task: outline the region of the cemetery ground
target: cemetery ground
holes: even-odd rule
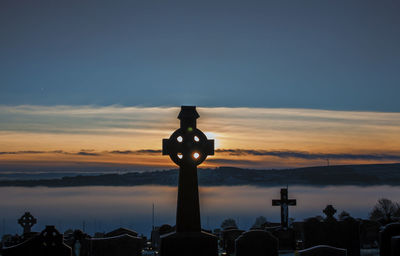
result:
[[[352,218],[344,212],[337,214],[331,204],[321,211],[325,216],[318,216],[307,219],[302,222],[292,222],[289,217],[287,227],[283,228],[282,223],[271,223],[261,216],[256,219],[253,226],[248,230],[242,230],[238,228],[234,219],[228,218],[216,229],[203,231],[218,238],[218,255],[267,255],[275,251],[277,255],[291,256],[305,254],[309,248],[317,248],[322,245],[329,245],[336,250],[346,250],[347,255],[375,256],[380,255],[397,255],[390,251],[393,246],[389,246],[393,239],[400,234],[400,226],[396,211],[396,204],[385,200],[380,200],[371,212],[372,219],[366,220]],[[42,251],[49,253],[45,255],[160,255],[162,237],[176,233],[176,227],[166,224],[152,228],[151,237],[140,235],[133,230],[122,227],[108,232],[99,232],[89,235],[78,229],[74,230],[69,229],[62,234],[53,226],[48,226],[41,232],[32,231],[38,219],[27,211],[17,221],[21,227],[21,233],[17,235],[6,235],[2,237],[2,250],[1,255],[38,255],[36,254],[26,254],[28,250]],[[255,248],[259,251],[251,254],[242,254],[236,250],[243,248],[249,252]],[[266,242],[272,242],[275,246],[267,246]],[[384,212],[385,207],[394,211]],[[43,244],[52,245],[46,249]],[[385,213],[391,219],[385,219]],[[377,216],[377,220],[371,220]],[[327,255],[325,254],[312,254],[316,255]]]

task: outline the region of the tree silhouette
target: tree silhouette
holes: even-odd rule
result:
[[[233,227],[237,228],[237,225],[234,219],[230,218],[226,219],[221,223],[221,228],[224,229],[229,227]]]
[[[267,223],[267,221],[266,217],[262,216],[260,216],[256,218],[255,222],[252,227],[253,228],[259,228],[263,226],[263,225]]]
[[[390,200],[385,198],[381,198],[374,207],[370,214],[370,219],[372,220],[379,221],[390,222],[396,217],[400,217],[400,205],[397,203],[395,203]]]
[[[348,217],[350,217],[350,214],[347,212],[343,210],[339,215],[339,217],[338,215],[339,220],[343,220]]]

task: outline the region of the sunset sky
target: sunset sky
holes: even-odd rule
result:
[[[333,164],[400,163],[400,1],[198,1],[94,1],[0,1],[0,148],[0,171],[19,171],[44,168],[128,167],[134,170],[173,168],[172,162],[160,152],[162,139],[167,138],[179,125],[177,118],[180,105],[197,105],[200,116],[198,127],[216,141],[216,155],[208,158],[203,167],[231,166],[255,168],[279,168],[322,165]]]
[[[302,109],[242,108],[199,108],[200,118],[197,126],[203,130],[209,138],[215,139],[216,154],[208,159],[203,166],[233,166],[257,168],[276,168],[321,165],[326,165],[329,158],[330,164],[384,163],[400,162],[400,113],[337,111]],[[77,164],[83,165],[126,165],[139,169],[173,167],[169,158],[161,155],[161,146],[162,138],[167,138],[179,125],[179,121],[176,117],[181,109],[164,107],[80,106],[2,106],[0,110],[0,138],[2,142],[0,148],[0,165],[5,166],[73,166]]]

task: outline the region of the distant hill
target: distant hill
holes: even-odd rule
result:
[[[230,167],[222,167],[214,169],[200,169],[198,172],[200,186],[223,186],[244,185],[267,186],[298,185],[326,186],[329,185],[355,185],[359,186],[386,185],[400,186],[400,164],[378,164],[376,165],[352,165],[312,167],[291,169],[275,170],[263,170],[245,169]],[[86,176],[80,175],[72,177],[67,177],[52,179],[28,180],[4,180],[0,181],[0,186],[25,186],[29,187],[34,186],[60,187],[75,186],[123,186],[146,185],[165,185],[176,186],[178,181],[178,170],[164,170],[166,171],[142,172],[133,172],[122,174],[107,174],[92,176]]]

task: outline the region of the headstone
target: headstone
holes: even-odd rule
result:
[[[121,227],[117,229],[112,231],[105,234],[105,237],[113,237],[125,234],[127,234],[131,236],[136,237],[138,236],[138,233],[135,231]]]
[[[304,245],[305,248],[312,247],[317,245],[326,244],[326,233],[324,229],[325,226],[318,218],[312,217],[305,220],[303,225]]]
[[[156,227],[152,230],[151,235],[151,245],[153,249],[160,249],[161,237],[162,236],[166,234],[171,233],[175,231],[174,227],[171,226],[167,224],[165,224],[159,227]]]
[[[297,254],[299,256],[345,256],[347,255],[347,251],[346,249],[338,248],[330,246],[324,245],[318,245],[320,246],[315,246],[310,248],[298,251]]]
[[[338,211],[331,205],[327,205],[325,209],[324,208],[323,212],[326,216],[326,217],[325,221],[328,222],[332,222],[336,221],[336,217],[335,219],[334,214]]]
[[[391,256],[396,256],[400,255],[400,236],[395,236],[391,237]]]
[[[367,249],[373,248],[377,248],[378,246],[379,235],[380,227],[381,227],[380,223],[376,221],[366,220],[362,220],[360,224],[360,233],[361,247]]]
[[[56,230],[54,226],[46,226],[45,230],[42,231],[39,235],[32,238],[20,244],[7,248],[3,248],[2,253],[3,256],[35,256],[39,255],[44,256],[55,256],[53,255],[62,256],[72,256],[72,249],[63,242],[63,235]]]
[[[275,199],[273,200],[272,201],[272,206],[280,206],[281,210],[281,226],[283,229],[287,229],[288,228],[289,210],[289,206],[295,206],[296,204],[296,200],[294,199],[288,199],[288,189],[286,188],[282,188],[280,194],[281,196],[280,200]]]
[[[347,217],[342,220],[343,221],[338,221],[337,225],[339,230],[338,231],[339,241],[340,241],[338,245],[339,248],[344,248],[347,250],[347,254],[350,256],[360,256],[361,251],[360,250],[360,224],[358,221],[351,217]],[[336,236],[334,239],[338,239]]]
[[[72,231],[72,235],[69,231],[70,234],[67,239],[64,235],[64,241],[68,246],[72,248],[72,255],[75,256],[88,256],[90,251],[90,236],[80,230],[74,230],[76,231]]]
[[[18,234],[14,235],[4,235],[2,238],[2,248],[9,247],[19,244],[24,241]]]
[[[236,246],[236,256],[278,256],[278,240],[270,233],[266,231],[258,230],[251,230],[244,233],[236,239],[235,248]]]
[[[391,238],[395,236],[399,236],[400,234],[400,223],[392,223],[387,225],[381,230],[379,234],[380,252],[380,256],[391,256]]]
[[[349,256],[360,256],[360,245],[359,222],[352,218],[348,217],[342,221],[337,221],[334,219],[332,214],[330,214],[330,217],[327,217],[324,222],[320,222],[317,218],[312,218],[305,221],[303,226],[304,236],[304,245],[306,248],[315,246],[320,245],[327,245],[335,247],[342,248],[346,249]]]
[[[289,206],[296,206],[296,199],[288,199],[288,188],[281,188],[280,195],[280,200],[276,199],[272,200],[272,206],[280,206],[281,212],[281,226],[279,229],[275,229],[272,234],[279,239],[279,250],[292,250],[296,248],[295,233],[293,229],[289,227]]]
[[[29,212],[25,212],[24,215],[21,216],[19,220],[18,218],[18,222],[23,228],[23,232],[24,234],[29,233],[31,233],[31,227],[37,223],[37,219]]]
[[[130,235],[126,234],[114,237],[100,238],[93,238],[88,240],[90,249],[90,256],[109,256],[113,255],[124,256],[140,256],[142,249],[142,239],[137,237],[130,236]]]
[[[222,233],[222,247],[228,255],[229,254],[233,254],[235,251],[235,241],[241,234],[245,232],[244,230],[239,230],[235,228],[236,229],[231,229],[223,230]]]
[[[279,250],[295,250],[296,248],[296,242],[295,233],[294,229],[290,228],[284,229],[280,228],[270,232],[278,239],[279,243]]]
[[[95,232],[93,236],[93,238],[102,238],[106,237],[104,232]]]
[[[214,140],[208,140],[204,133],[196,128],[196,120],[199,116],[194,106],[182,106],[178,119],[180,119],[180,128],[173,133],[170,138],[163,140],[163,155],[169,155],[172,161],[180,167],[179,172],[178,197],[177,203],[176,226],[176,232],[161,237],[161,245],[160,252],[162,256],[184,256],[188,255],[195,256],[218,256],[218,240],[216,236],[201,231],[197,170],[197,166],[205,160],[207,156],[214,154]]]

